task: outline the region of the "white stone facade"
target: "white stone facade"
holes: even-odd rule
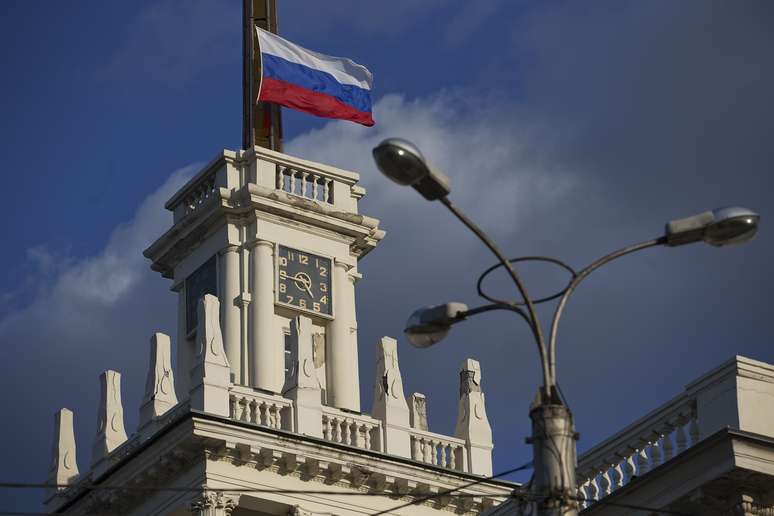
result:
[[[157,332],[151,339],[149,368],[138,428],[130,437],[124,431],[119,372],[108,371],[101,376],[102,394],[91,469],[78,474],[71,411],[58,412],[50,480],[65,487],[47,493],[46,510],[74,514],[194,514],[198,515],[305,514],[368,514],[414,501],[419,503],[396,510],[396,514],[478,513],[501,502],[516,484],[482,479],[491,472],[492,441],[480,385],[480,369],[474,360],[463,364],[459,420],[455,437],[428,431],[424,398],[412,398],[413,419],[403,389],[396,340],[385,336],[379,343],[372,415],[361,413],[355,292],[358,260],[375,247],[384,235],[377,220],[358,214],[357,202],[364,194],[355,174],[259,148],[246,151],[224,151],[176,194],[166,205],[174,214],[174,226],[145,251],[154,269],[172,280],[172,290],[178,294],[179,320],[175,354],[170,337]],[[323,261],[317,272],[332,275],[320,294],[332,295],[330,311],[285,303],[279,296],[279,248],[297,250]],[[295,283],[312,294],[311,274],[293,275]],[[447,489],[459,489],[464,496],[443,494]],[[468,378],[476,377],[475,390],[468,385]]]

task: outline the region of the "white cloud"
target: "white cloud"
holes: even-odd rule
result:
[[[565,196],[577,185],[575,178],[550,157],[553,140],[540,124],[528,117],[509,102],[494,98],[472,101],[457,93],[443,92],[432,97],[410,100],[400,95],[388,95],[379,100],[374,106],[376,125],[372,128],[365,128],[346,122],[332,122],[320,129],[300,136],[287,144],[288,153],[360,172],[361,182],[369,191],[363,206],[380,216],[387,216],[389,224],[401,224],[404,217],[398,207],[419,204],[419,196],[387,181],[376,169],[370,151],[384,138],[398,136],[414,142],[429,160],[452,179],[452,198],[467,210],[481,223],[505,235],[521,229],[518,216],[537,207],[546,208]]]
[[[25,287],[32,290],[33,298],[27,306],[7,314],[0,322],[0,340],[9,335],[24,335],[26,341],[36,341],[40,336],[56,335],[59,340],[87,338],[96,323],[108,331],[95,334],[102,335],[114,331],[106,326],[127,316],[125,302],[128,296],[138,295],[138,286],[154,277],[141,251],[167,229],[171,221],[171,214],[163,208],[163,204],[194,172],[196,164],[174,171],[164,184],[142,202],[131,221],[116,227],[102,251],[95,256],[77,259],[66,254],[58,255],[42,245],[29,249],[26,253],[37,270],[37,277],[27,281]],[[103,326],[95,319],[94,314],[107,317]]]

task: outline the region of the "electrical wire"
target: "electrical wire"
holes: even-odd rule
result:
[[[532,468],[534,463],[531,461],[521,466],[500,472],[491,476],[482,478],[456,488],[450,489],[415,499],[410,502],[382,511],[373,514],[370,516],[380,516],[399,509],[426,502],[435,498],[445,496],[457,496],[451,494],[461,489],[467,488],[497,478],[520,471]]]

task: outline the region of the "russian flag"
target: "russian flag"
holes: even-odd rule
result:
[[[256,27],[261,57],[262,78],[257,100],[275,103],[320,117],[349,120],[367,126],[373,126],[371,94],[373,79],[371,72],[365,67],[346,58],[329,56],[308,50],[292,43],[272,33]]]

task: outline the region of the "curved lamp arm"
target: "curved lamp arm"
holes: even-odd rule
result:
[[[667,244],[667,237],[658,238],[635,244],[623,248],[613,252],[598,259],[579,272],[569,285],[560,300],[556,308],[552,321],[549,340],[549,381],[551,386],[555,385],[556,371],[555,372],[556,342],[559,322],[566,304],[570,296],[578,285],[589,275],[594,271],[604,265],[620,257],[642,250],[659,245],[663,245]]]
[[[508,272],[523,298],[529,315],[529,320],[525,317],[537,342],[541,363],[543,375],[543,385],[546,389],[552,384],[551,375],[545,343],[540,323],[535,310],[534,305],[523,284],[509,261],[492,240],[474,223],[463,213],[446,197],[441,197],[439,200],[467,227],[481,240],[498,259]],[[524,317],[523,311],[519,313]]]

